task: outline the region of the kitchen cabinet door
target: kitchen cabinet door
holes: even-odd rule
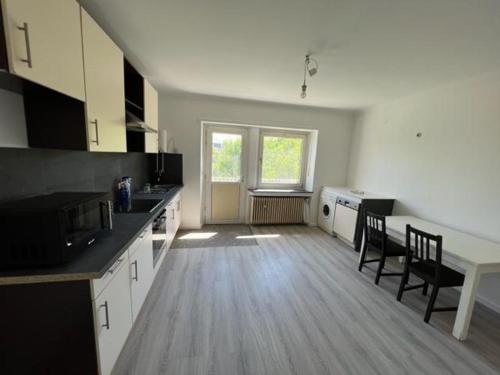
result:
[[[175,221],[174,219],[175,225],[175,231],[176,233],[179,228],[181,223],[182,208],[181,203],[181,197],[182,196],[178,195],[174,202],[175,216]]]
[[[128,258],[110,282],[94,302],[96,335],[99,357],[100,375],[106,375],[110,374],[116,360],[125,342],[132,325],[131,303]]]
[[[80,13],[80,7],[75,0],[2,0],[2,9],[9,60],[9,70],[17,75],[59,92],[80,100],[85,100]]]
[[[153,247],[152,232],[150,229],[139,244],[137,249],[133,253],[130,259],[130,285],[132,309],[132,318],[134,322],[139,313],[153,281],[154,274],[153,267]]]
[[[144,111],[145,123],[147,124],[152,128],[158,131],[158,95],[156,91],[147,80],[144,79]],[[145,133],[145,153],[157,153],[158,151],[159,133]]]
[[[175,236],[176,231],[175,226],[175,206],[173,201],[166,207],[167,213],[167,248],[168,250],[171,246]]]
[[[87,132],[90,151],[127,152],[126,141],[125,108],[125,97],[123,53],[82,7],[81,15],[85,77]]]

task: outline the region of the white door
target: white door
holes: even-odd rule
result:
[[[75,0],[2,0],[2,9],[9,59],[9,67],[10,71],[22,77],[80,100],[85,101],[81,30],[80,21],[80,7]]]
[[[244,201],[246,194],[246,186],[245,182],[247,145],[247,130],[243,128],[229,127],[209,127],[206,132],[205,169],[205,223],[244,223]]]

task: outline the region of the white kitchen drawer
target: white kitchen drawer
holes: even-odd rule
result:
[[[109,283],[120,269],[128,262],[129,254],[128,256],[128,250],[123,253],[115,263],[109,268],[101,278],[97,279],[91,280],[91,282],[93,293],[93,299],[97,298],[103,290]]]
[[[140,247],[141,242],[149,236],[152,236],[152,224],[149,224],[139,235],[134,241],[132,244],[129,248],[129,259]],[[151,240],[152,242],[152,237]]]

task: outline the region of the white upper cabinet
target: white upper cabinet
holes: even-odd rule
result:
[[[81,16],[85,79],[87,132],[90,151],[127,152],[126,139],[125,110],[125,97],[123,53],[82,7]]]
[[[17,75],[59,92],[80,100],[85,100],[81,33],[80,20],[80,7],[76,1],[72,0],[1,0],[4,21],[9,63],[9,70]]]
[[[148,81],[144,79],[144,111],[145,123],[150,127],[158,131],[158,95],[156,91]],[[145,133],[145,153],[157,153],[158,151],[159,133]]]

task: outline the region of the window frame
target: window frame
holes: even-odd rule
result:
[[[258,162],[257,185],[259,188],[274,189],[304,189],[307,172],[308,162],[308,133],[296,131],[262,130],[260,130],[259,139]],[[262,171],[264,144],[264,137],[294,138],[302,139],[301,160],[300,169],[301,167],[300,181],[296,184],[272,183],[262,183]]]
[[[244,147],[246,147],[245,142],[245,132],[234,129],[221,130],[215,127],[211,131],[210,139],[211,143],[208,147],[210,147],[210,160],[213,162],[213,135],[217,133],[220,134],[229,134],[239,136],[241,137],[240,174],[239,180],[231,181],[213,181],[213,164],[209,166],[210,172],[209,174],[210,178],[210,183],[244,183],[245,179],[244,173],[246,173],[244,169],[245,165],[245,161],[243,157],[243,154],[245,151]]]

